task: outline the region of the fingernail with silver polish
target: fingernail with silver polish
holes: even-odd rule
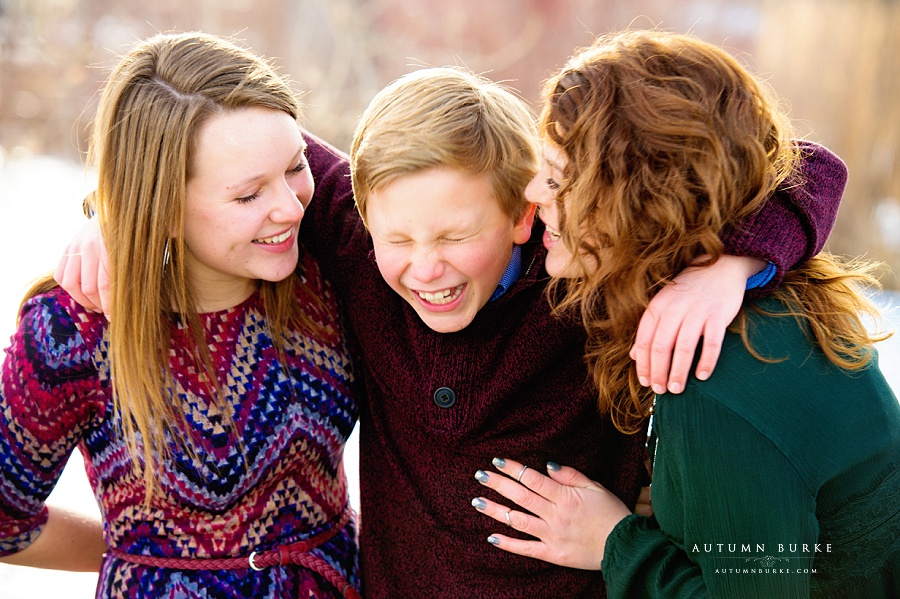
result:
[[[478,482],[483,483],[487,483],[489,479],[489,475],[483,471],[482,470],[478,470],[475,475],[475,478]]]
[[[492,535],[487,538],[488,542],[493,545],[498,546],[500,545],[500,539]]]
[[[476,498],[472,500],[471,505],[477,509],[477,510],[482,511],[486,508],[486,501],[481,498]]]
[[[558,463],[552,461],[548,461],[547,464],[547,469],[550,471],[556,472],[560,471],[561,467]]]
[[[501,469],[502,469],[506,467],[506,460],[501,458],[493,458],[492,463],[496,468]]]

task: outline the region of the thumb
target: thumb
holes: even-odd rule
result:
[[[563,485],[572,487],[593,489],[600,490],[604,489],[601,485],[588,477],[578,470],[567,466],[561,466],[554,462],[548,462],[547,467],[548,475],[555,481]]]

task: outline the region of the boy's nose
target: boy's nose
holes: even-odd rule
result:
[[[411,272],[416,279],[424,284],[436,280],[442,276],[445,270],[443,260],[439,252],[435,249],[427,249],[423,248],[415,251],[411,261]]]

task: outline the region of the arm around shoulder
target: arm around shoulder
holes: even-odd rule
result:
[[[805,141],[797,141],[801,155],[799,166],[799,178],[790,178],[778,188],[760,210],[743,220],[723,235],[726,253],[760,258],[775,265],[776,273],[762,290],[772,289],[779,284],[785,272],[821,251],[834,225],[848,175],[846,166],[838,156],[822,145]]]
[[[366,233],[355,206],[348,156],[324,141],[304,131],[304,137],[307,142],[307,157],[315,188],[313,197],[306,209],[301,225],[300,236],[305,245],[318,260],[324,269],[327,278],[332,279],[343,266],[338,254],[354,244],[355,237]]]

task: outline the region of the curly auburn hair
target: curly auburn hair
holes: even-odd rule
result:
[[[798,148],[791,140],[791,127],[770,91],[725,51],[692,37],[659,31],[630,30],[597,38],[592,46],[580,50],[543,88],[544,103],[539,125],[542,136],[563,150],[568,160],[557,198],[561,217],[561,234],[583,276],[554,281],[551,291],[558,312],[577,307],[588,333],[586,359],[599,392],[599,405],[623,432],[634,432],[652,411],[654,393],[640,385],[629,354],[641,316],[653,295],[679,272],[706,256],[702,264],[711,264],[723,254],[722,231],[757,211],[780,183],[797,184]],[[874,284],[871,264],[847,263],[821,254],[789,273],[777,294],[786,302],[788,313],[805,321],[830,360],[844,368],[860,368],[870,359],[866,348],[872,341],[857,315],[861,311],[876,315],[877,309],[855,289],[860,284]],[[733,325],[755,357],[748,336],[743,310]]]

